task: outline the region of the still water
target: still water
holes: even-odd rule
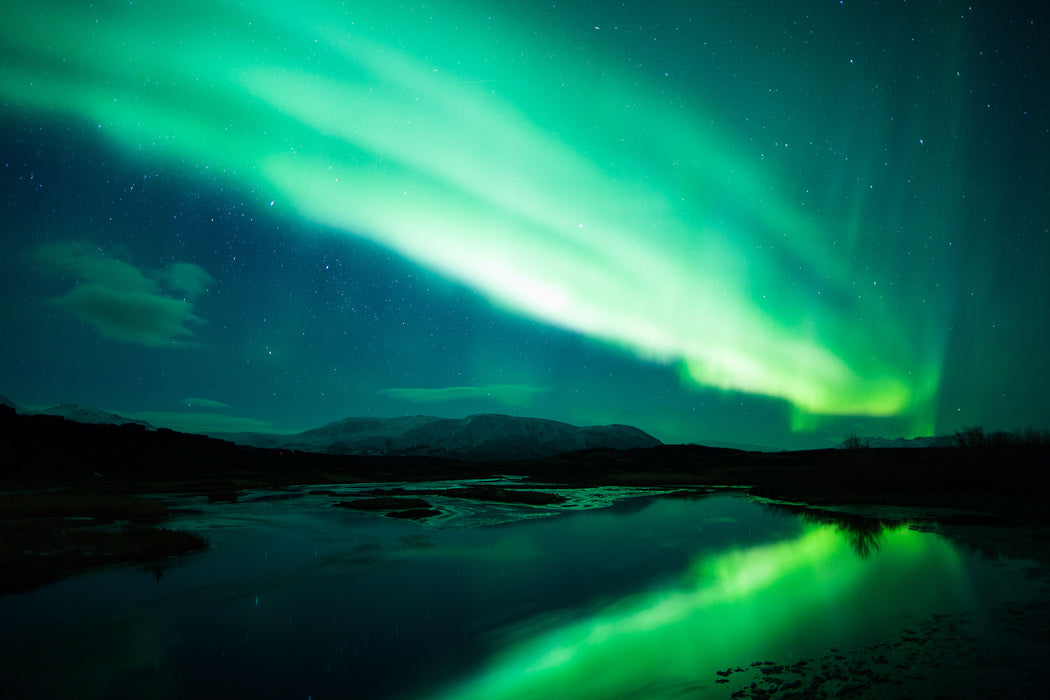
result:
[[[687,499],[634,491],[580,491],[563,507],[506,506],[427,496],[445,515],[421,524],[331,506],[346,496],[312,495],[302,488],[282,495],[251,493],[236,503],[210,504],[201,496],[165,497],[169,506],[186,508],[167,526],[201,533],[212,545],[206,552],[150,569],[123,567],[82,575],[27,593],[0,598],[4,632],[0,647],[8,697],[173,698],[177,697],[480,699],[718,697],[715,670],[764,659],[782,662],[819,654],[830,647],[854,648],[884,639],[915,619],[967,611],[978,626],[989,603],[1011,594],[1015,582],[1010,570],[961,550],[937,535],[901,528],[865,533],[806,521],[730,493]]]

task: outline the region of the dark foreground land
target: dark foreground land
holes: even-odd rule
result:
[[[167,513],[156,503],[138,496],[150,493],[205,492],[212,501],[234,501],[242,489],[286,486],[461,479],[513,474],[527,477],[531,485],[520,488],[460,489],[457,497],[541,505],[555,503],[558,497],[542,491],[542,486],[740,486],[761,497],[813,506],[877,507],[879,515],[903,507],[930,509],[944,525],[1050,526],[1050,511],[1045,504],[1050,472],[1050,448],[1045,443],[917,449],[858,449],[762,453],[689,445],[620,451],[597,449],[520,462],[468,462],[427,457],[340,456],[238,446],[228,442],[166,430],[148,431],[139,426],[87,425],[48,416],[23,416],[0,406],[0,565],[0,593],[20,589],[94,566],[117,563],[148,562],[201,549],[207,544],[196,536],[163,528]],[[395,517],[423,519],[434,514],[425,500],[397,502],[397,493],[386,490],[364,500],[338,503],[343,507],[382,511]]]
[[[1029,574],[1050,591],[1050,511],[1045,504],[1050,471],[1050,447],[1043,442],[916,449],[859,449],[761,453],[696,446],[669,446],[623,451],[597,449],[520,462],[467,462],[437,458],[336,456],[245,447],[199,436],[132,426],[86,425],[46,416],[21,416],[0,406],[0,594],[23,590],[93,567],[129,563],[159,567],[162,560],[206,548],[203,538],[163,527],[169,515],[159,503],[141,496],[153,493],[200,493],[217,503],[236,501],[243,490],[315,485],[310,495],[332,495],[334,507],[371,511],[383,516],[423,520],[440,514],[426,498],[439,490],[383,488],[383,482],[435,481],[509,475],[526,477],[520,486],[474,485],[440,490],[443,497],[543,506],[556,505],[562,497],[545,487],[675,486],[677,495],[691,498],[713,486],[737,486],[808,518],[838,525],[861,555],[876,550],[882,531],[905,519],[915,527],[930,528],[983,553],[1034,562]],[[894,638],[863,649],[830,649],[821,656],[782,662],[763,660],[721,670],[710,682],[728,698],[1050,697],[1050,600],[1045,597],[999,611],[1001,637],[993,647],[972,636],[966,619],[943,616],[917,621]],[[348,499],[326,484],[379,484]]]

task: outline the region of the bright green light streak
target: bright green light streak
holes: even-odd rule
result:
[[[849,296],[849,266],[827,258],[820,242],[836,223],[808,219],[776,197],[777,180],[735,153],[728,135],[627,76],[557,59],[564,48],[552,40],[538,47],[552,58],[519,59],[534,47],[511,28],[478,24],[465,12],[431,17],[385,7],[345,10],[322,3],[246,2],[238,10],[209,0],[182,3],[148,2],[85,9],[80,4],[7,3],[0,13],[5,54],[0,93],[17,108],[59,111],[85,118],[130,151],[162,154],[188,166],[222,172],[265,198],[291,204],[304,218],[380,242],[419,264],[473,287],[502,308],[604,341],[649,360],[681,365],[684,376],[700,385],[785,399],[793,405],[798,428],[812,423],[806,416],[859,414],[881,416],[924,411],[936,391],[940,363],[912,342],[898,319]],[[800,269],[833,293],[796,280]]]
[[[826,525],[789,541],[699,559],[687,581],[675,588],[653,591],[610,606],[580,621],[565,624],[511,645],[478,675],[442,692],[438,697],[461,700],[528,700],[547,698],[679,697],[684,683],[713,680],[715,670],[800,648],[810,630],[830,630],[830,634],[847,634],[852,625],[879,624],[884,612],[877,595],[888,601],[920,601],[932,607],[970,601],[971,593],[956,552],[944,541],[903,528],[884,534],[878,554],[863,560],[851,549],[845,536]]]

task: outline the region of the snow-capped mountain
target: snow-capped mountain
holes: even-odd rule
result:
[[[76,422],[94,424],[111,424],[115,425],[134,424],[141,425],[150,430],[154,430],[153,426],[144,421],[127,418],[119,415],[98,409],[74,404],[61,404],[38,412],[36,414],[58,416]]]
[[[430,416],[411,416],[392,418],[348,418],[297,434],[279,435],[256,433],[212,434],[217,437],[237,443],[261,447],[275,447],[333,454],[398,455],[426,455],[468,460],[504,460],[537,458],[574,450],[600,447],[618,449],[655,446],[661,444],[659,440],[636,428],[624,425],[579,427],[552,420],[516,417],[499,414],[479,414],[460,419],[449,419]]]

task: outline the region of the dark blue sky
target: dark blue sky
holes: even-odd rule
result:
[[[440,5],[244,2],[237,8],[198,0],[180,4],[7,3],[0,13],[0,176],[3,186],[0,333],[0,392],[32,408],[74,401],[180,428],[299,430],[351,415],[513,413],[583,423],[632,423],[667,441],[725,442],[787,447],[831,445],[849,433],[886,436],[1050,425],[1047,376],[1050,153],[1050,42],[1046,12],[1033,3],[801,2],[712,4],[658,2],[555,6],[457,2]]]

